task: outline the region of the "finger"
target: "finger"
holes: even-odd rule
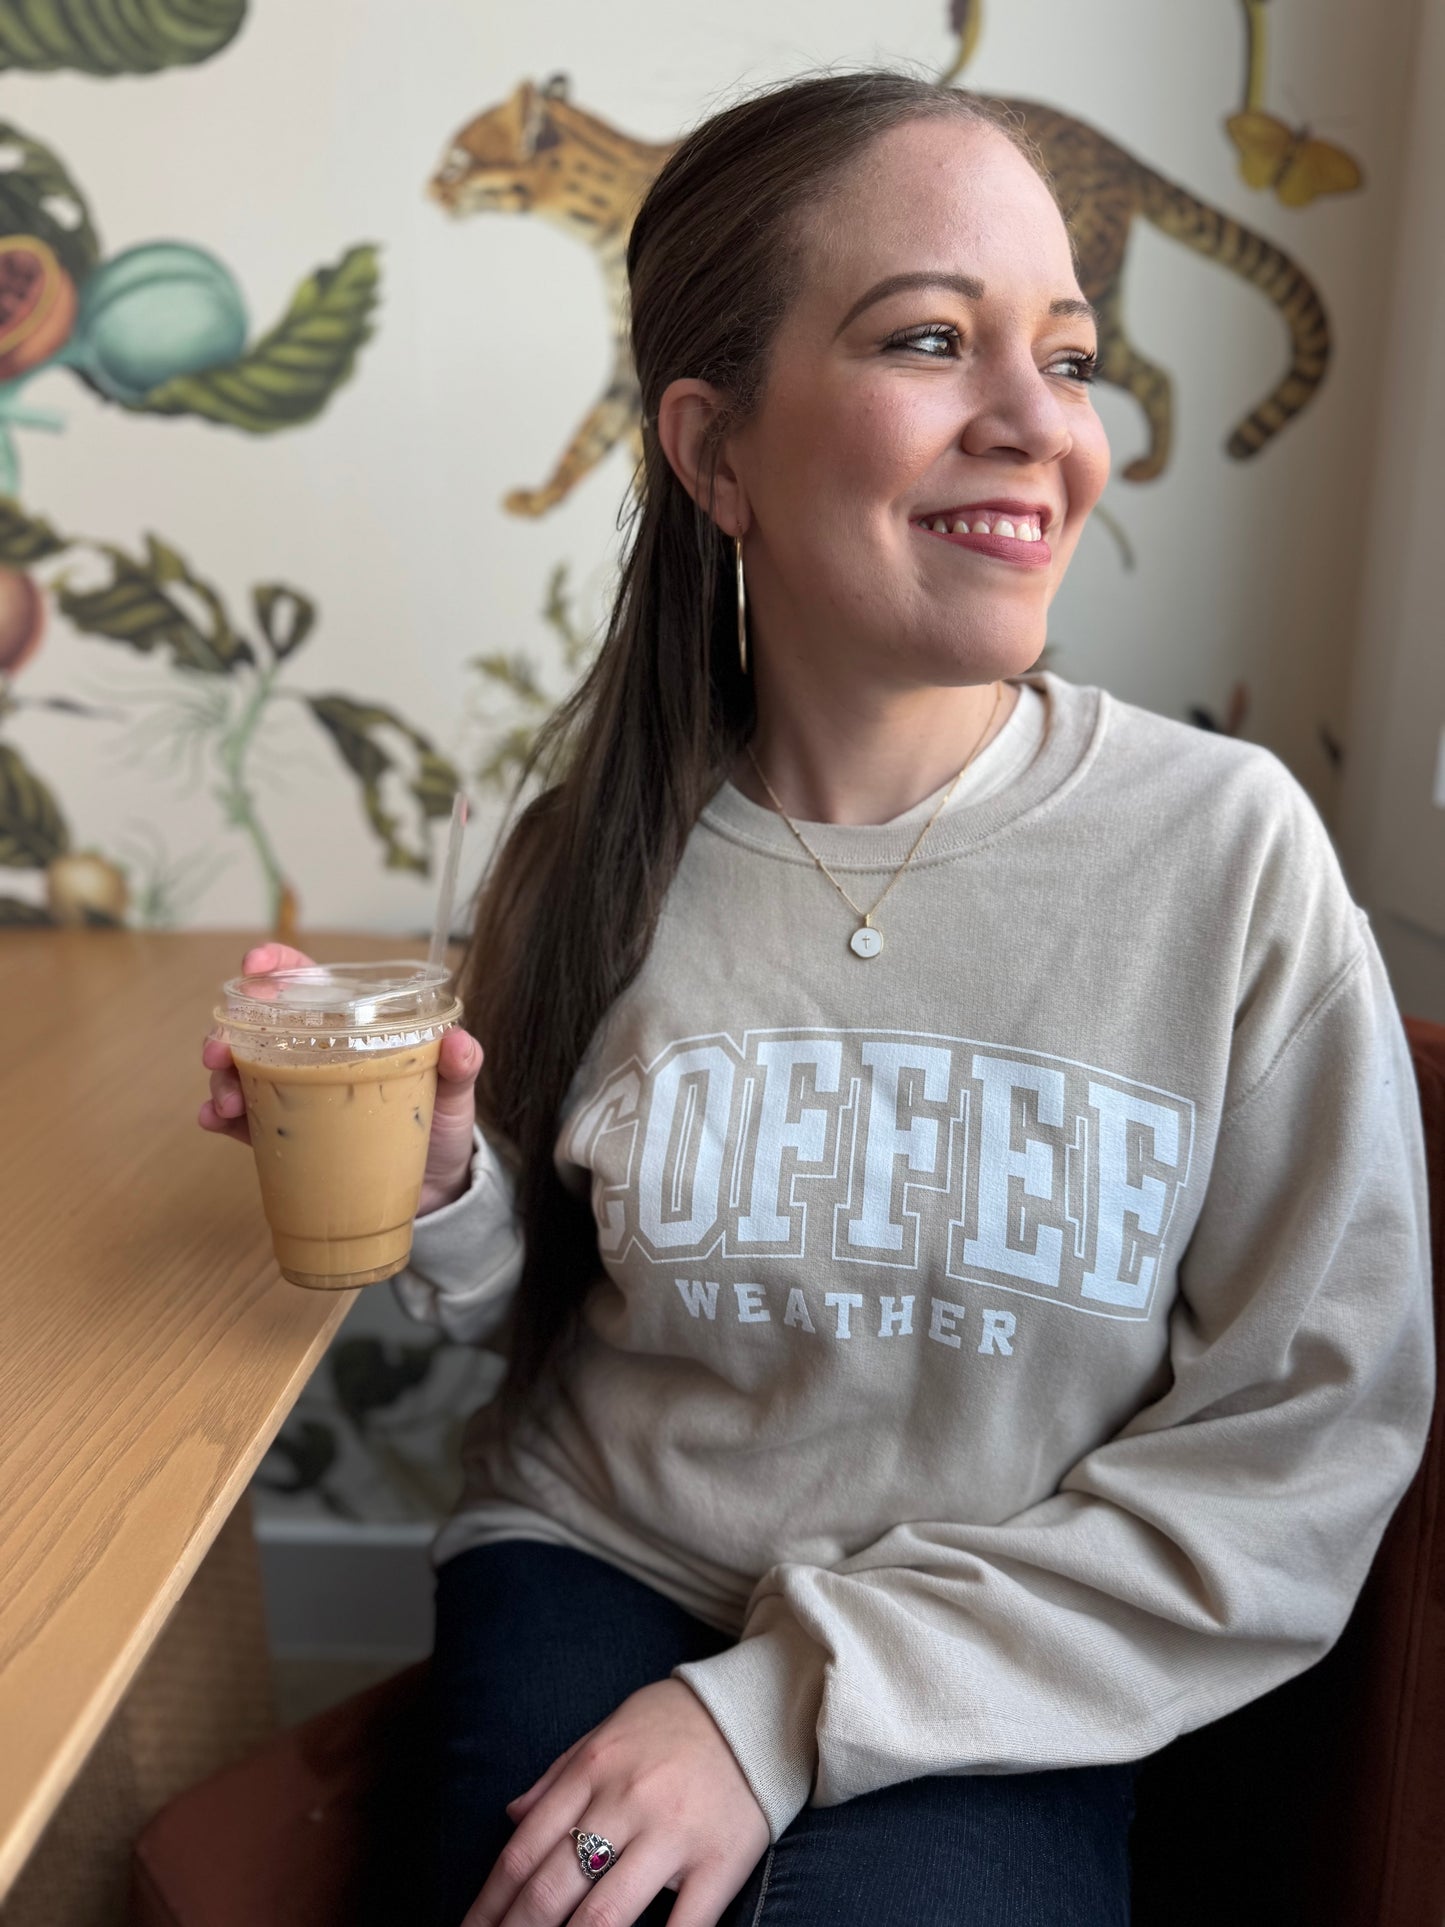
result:
[[[276,942],[268,942],[248,950],[242,958],[242,974],[262,974],[278,970],[313,966],[314,959],[292,947]]]
[[[591,1884],[581,1872],[574,1841],[567,1836],[550,1850],[540,1866],[501,1919],[500,1927],[554,1927],[576,1920],[578,1907],[589,1897]]]
[[[699,1871],[694,1872],[680,1884],[678,1897],[668,1917],[669,1927],[716,1927],[724,1917],[727,1909],[746,1883],[742,1880],[733,1887]]]
[[[202,1128],[217,1135],[230,1137],[248,1146],[251,1142],[248,1120],[243,1116],[238,1119],[228,1119],[217,1113],[211,1099],[201,1105],[196,1119]]]
[[[222,1039],[209,1036],[202,1043],[201,1058],[204,1067],[213,1070],[227,1068],[232,1064],[233,1060],[229,1045]]]
[[[544,1920],[550,1926],[567,1921],[587,1887],[574,1855],[570,1868],[555,1852],[555,1838],[529,1846],[520,1830],[505,1845],[459,1927],[516,1927],[524,1920],[528,1927],[539,1927]]]
[[[460,1083],[469,1088],[474,1082],[483,1060],[482,1047],[468,1032],[454,1027],[443,1035],[439,1049],[438,1064],[439,1079],[445,1083]]]
[[[560,1838],[549,1838],[542,1856],[503,1911],[497,1911],[497,1901],[488,1899],[486,1886],[475,1903],[476,1921],[468,1914],[462,1927],[553,1927],[582,1918],[578,1910],[589,1896],[592,1883],[581,1869],[576,1844],[564,1828]],[[586,1821],[576,1823],[587,1831]]]
[[[582,1823],[577,1816],[586,1810],[592,1791],[585,1765],[575,1758],[564,1768],[562,1755],[554,1766],[562,1769],[532,1812],[518,1826],[502,1850],[462,1927],[495,1927],[506,1918],[513,1927],[528,1915],[510,1916],[509,1911],[562,1839],[573,1856],[570,1880],[564,1859],[560,1878],[555,1869],[542,1884],[542,1895],[560,1905],[562,1911],[544,1917],[549,1921],[564,1922],[586,1886],[568,1829]]]
[[[675,1836],[669,1845],[666,1835],[658,1833],[635,1838],[624,1853],[619,1845],[617,1859],[596,1881],[588,1883],[593,1889],[606,1888],[605,1897],[589,1894],[570,1916],[571,1927],[596,1927],[599,1921],[630,1923],[638,1921],[656,1898],[673,1881],[678,1869],[678,1844]],[[669,1916],[669,1923],[679,1918],[678,1909],[693,1883],[679,1883],[679,1898]],[[693,1914],[694,1927],[716,1927],[717,1915]],[[581,1869],[570,1835],[567,1844],[573,1851],[573,1864]]]
[[[521,1818],[547,1790],[590,1735],[591,1729],[588,1734],[584,1734],[554,1760],[544,1774],[523,1793],[507,1804],[504,1810],[515,1820]]]
[[[230,1118],[239,1117],[244,1112],[245,1104],[241,1085],[235,1072],[230,1070],[212,1071],[209,1081],[211,1098],[219,1116]]]

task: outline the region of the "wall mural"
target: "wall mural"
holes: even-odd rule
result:
[[[1246,22],[1246,64],[1243,100],[1239,111],[1225,119],[1225,130],[1238,151],[1240,176],[1249,187],[1259,190],[1272,188],[1282,205],[1292,208],[1302,208],[1321,195],[1351,193],[1364,186],[1364,172],[1357,160],[1344,149],[1312,136],[1308,128],[1294,128],[1264,108],[1266,53],[1266,12],[1273,0],[1241,0]]]
[[[246,303],[233,273],[216,255],[188,241],[154,240],[105,257],[88,200],[55,150],[11,123],[0,123],[0,499],[0,725],[31,706],[124,725],[126,743],[190,791],[206,781],[228,827],[257,864],[274,933],[294,937],[300,910],[276,831],[259,811],[254,771],[266,748],[266,725],[283,699],[301,703],[358,782],[365,815],[389,867],[429,873],[428,819],[448,816],[458,774],[427,737],[386,705],[340,693],[306,693],[290,685],[291,662],[318,622],[315,600],[278,582],[251,590],[256,642],[243,635],[214,587],[195,574],[173,545],[148,534],[143,554],[57,531],[20,503],[17,429],[60,430],[64,419],[26,404],[24,388],[44,372],[63,367],[103,401],[136,414],[191,417],[259,436],[313,422],[354,373],[379,301],[378,249],[358,244],[302,280],[281,320],[251,345]],[[0,867],[44,872],[44,901],[0,894],[0,925],[175,923],[192,893],[225,859],[212,845],[173,861],[155,831],[124,852],[74,849],[65,814],[51,786],[0,733]],[[0,0],[0,67],[108,75],[152,73],[209,59],[231,43],[244,21],[245,0],[61,0]],[[40,649],[50,602],[75,631],[169,658],[174,688],[117,693],[112,706],[18,693],[14,680]],[[74,563],[101,564],[100,580],[76,587]]]
[[[1122,471],[1133,483],[1158,479],[1169,465],[1173,420],[1171,376],[1129,341],[1124,316],[1124,279],[1131,230],[1136,217],[1254,285],[1279,311],[1290,336],[1290,365],[1273,390],[1241,419],[1229,435],[1225,451],[1236,460],[1254,456],[1312,400],[1328,368],[1331,338],[1322,299],[1307,275],[1284,251],[1142,161],[1091,124],[1051,106],[1016,97],[976,96],[1013,114],[1044,154],[1074,237],[1083,289],[1100,313],[1100,378],[1134,397],[1144,414],[1149,443]],[[567,77],[559,72],[538,87],[524,81],[509,98],[477,115],[458,131],[428,188],[433,198],[454,217],[490,212],[535,214],[595,251],[611,308],[614,357],[606,383],[543,484],[511,490],[503,502],[510,513],[537,517],[559,504],[620,441],[640,457],[640,397],[627,343],[626,245],[633,214],[674,145],[639,142],[571,99]],[[979,8],[965,0],[952,11],[963,24],[964,59],[977,41]]]
[[[564,686],[556,686],[526,652],[491,652],[471,657],[467,666],[481,677],[480,721],[489,726],[489,744],[473,776],[482,786],[501,791],[509,789],[521,772],[539,727],[585,670],[595,651],[602,615],[594,625],[579,619],[568,591],[568,566],[559,562],[552,572],[541,616],[559,643]]]
[[[275,934],[294,941],[300,912],[274,824],[267,824],[259,805],[253,765],[264,752],[266,723],[284,700],[310,714],[359,786],[361,807],[389,868],[428,874],[427,823],[448,816],[460,777],[427,737],[387,706],[340,693],[302,691],[289,680],[294,659],[315,628],[319,610],[308,596],[280,582],[259,583],[250,591],[256,641],[245,635],[214,586],[196,574],[174,547],[148,534],[143,555],[61,533],[12,502],[0,502],[0,642],[0,662],[13,674],[40,646],[48,596],[75,630],[142,654],[165,653],[176,675],[173,691],[148,691],[150,710],[138,719],[123,712],[129,743],[158,755],[167,773],[192,790],[207,781],[228,826],[258,865]],[[0,925],[122,922],[132,906],[126,870],[97,851],[75,852],[63,812],[48,784],[0,734],[0,867],[45,872],[45,904],[0,895]],[[175,920],[178,880],[151,873],[139,920],[161,924]],[[66,698],[27,699],[0,682],[0,726],[30,700],[86,718],[102,713]],[[100,564],[99,579],[78,587],[74,563]],[[218,853],[207,848],[188,861],[211,870]],[[287,816],[287,832],[302,837],[305,827]]]
[[[1081,286],[1099,316],[1099,379],[1131,396],[1144,417],[1146,445],[1122,465],[1122,479],[1135,484],[1159,480],[1169,467],[1174,435],[1174,378],[1129,338],[1126,315],[1126,271],[1133,224],[1141,218],[1189,250],[1248,282],[1276,308],[1287,334],[1289,362],[1275,385],[1229,430],[1224,452],[1236,462],[1255,458],[1313,401],[1328,373],[1332,339],[1323,297],[1304,269],[1283,249],[1161,172],[1090,123],[1059,108],[1024,98],[979,95],[1017,120],[1043,153],[1075,240]],[[429,196],[453,218],[486,213],[528,214],[550,223],[594,252],[611,313],[612,358],[604,385],[543,482],[509,490],[502,505],[511,514],[538,518],[562,503],[618,445],[635,465],[641,458],[641,398],[629,350],[625,255],[633,215],[675,144],[641,142],[572,98],[567,75],[556,72],[539,87],[525,80],[504,100],[482,111],[457,130],[428,185]],[[1283,205],[1298,209],[1321,194],[1349,192],[1363,184],[1363,172],[1349,155],[1264,112],[1265,11],[1271,0],[1242,0],[1247,31],[1244,105],[1224,121],[1247,183],[1272,188]],[[519,764],[549,702],[529,657],[478,659],[473,663],[518,709],[477,775],[499,786]],[[953,82],[972,59],[983,28],[982,0],[951,0],[947,21],[959,44],[942,78]],[[1187,715],[1199,726],[1239,733],[1248,712],[1248,691],[1236,684],[1221,717],[1199,703]],[[1099,511],[1129,568],[1133,559],[1127,536],[1107,510]],[[569,672],[585,663],[586,650],[566,656]],[[1338,744],[1321,730],[1326,752],[1337,762]],[[555,595],[548,617],[557,626]]]
[[[368,244],[349,248],[334,266],[318,268],[299,285],[285,316],[249,348],[245,300],[233,274],[214,254],[190,242],[159,240],[133,246],[105,260],[87,201],[54,151],[9,123],[0,122],[0,494],[17,494],[21,468],[12,430],[23,427],[59,430],[63,419],[25,406],[23,388],[46,370],[65,368],[102,400],[137,414],[191,416],[260,436],[314,421],[354,369],[378,300],[377,250]]]

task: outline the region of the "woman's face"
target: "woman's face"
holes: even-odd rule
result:
[[[810,221],[803,288],[777,332],[758,409],[724,444],[728,485],[718,491],[719,521],[742,529],[758,657],[774,642],[835,663],[850,655],[891,681],[957,685],[1020,673],[1038,659],[1046,639],[1046,612],[1108,475],[1108,447],[1089,389],[1097,329],[1077,282],[1065,226],[1051,195],[1022,155],[992,128],[922,119],[881,135]]]

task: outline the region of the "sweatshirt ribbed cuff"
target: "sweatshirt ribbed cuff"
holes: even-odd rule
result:
[[[392,1279],[394,1293],[406,1314],[421,1322],[440,1327],[454,1342],[482,1344],[495,1335],[504,1320],[523,1267],[523,1247],[509,1181],[490,1144],[474,1129],[469,1187],[457,1199],[415,1221],[409,1265]]]
[[[798,1626],[781,1597],[775,1594],[761,1601],[738,1643],[715,1656],[675,1666],[671,1676],[682,1679],[704,1704],[724,1736],[767,1819],[774,1844],[808,1801],[816,1769],[816,1728],[821,1703],[824,1651]]]
[[[492,1147],[474,1125],[468,1185],[457,1198],[414,1221],[410,1269],[444,1294],[466,1297],[490,1286],[492,1274],[499,1262],[511,1257],[517,1240],[507,1178]]]

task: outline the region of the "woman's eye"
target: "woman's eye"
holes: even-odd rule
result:
[[[904,349],[930,359],[949,359],[961,346],[959,331],[949,324],[930,324],[926,326],[904,331],[888,339],[884,344],[886,349]],[[1098,356],[1091,351],[1069,351],[1050,364],[1050,369],[1081,385],[1093,383],[1097,376]]]
[[[925,327],[906,331],[889,339],[884,345],[888,348],[901,348],[918,349],[927,358],[945,358],[952,347],[958,343],[959,337],[957,329],[943,324],[932,324]],[[935,345],[939,343],[944,344],[941,353]]]

